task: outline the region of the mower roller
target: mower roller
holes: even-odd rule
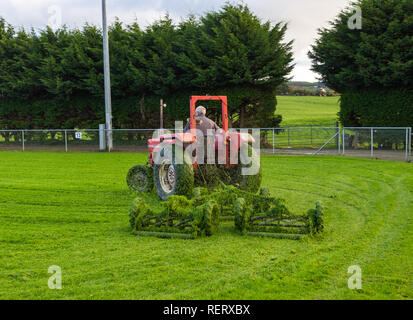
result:
[[[190,131],[185,133],[163,134],[157,138],[149,139],[148,144],[149,157],[146,165],[134,165],[127,174],[127,184],[131,190],[143,192],[151,192],[155,188],[160,199],[166,201],[172,195],[192,196],[194,187],[199,186],[207,182],[208,172],[213,172],[213,181],[221,180],[230,185],[234,185],[240,189],[254,193],[259,190],[262,177],[259,157],[250,144],[255,141],[251,135],[228,130],[227,96],[191,96],[190,101]],[[218,130],[211,141],[215,151],[215,155],[219,154],[218,150],[225,150],[225,158],[217,162],[221,164],[197,164],[197,155],[199,148],[196,131],[195,105],[199,101],[221,101],[222,107],[222,129]],[[241,175],[242,168],[252,166],[254,163],[260,168],[255,175]],[[248,152],[248,156],[243,158],[248,160],[247,165],[233,159],[241,159],[241,152]]]
[[[218,188],[211,190],[199,187],[195,188],[193,196],[189,199],[185,196],[173,195],[161,204],[162,209],[154,207],[152,203],[138,197],[133,201],[129,215],[130,225],[134,234],[142,236],[154,236],[166,238],[175,238],[192,239],[203,236],[211,236],[217,231],[221,221],[232,220],[235,228],[241,234],[251,236],[268,237],[286,239],[300,239],[306,235],[314,235],[323,231],[323,209],[320,203],[316,203],[315,209],[308,210],[306,214],[296,215],[289,211],[283,199],[271,196],[267,188],[261,188],[259,194],[253,194],[230,185],[226,185],[221,182]]]

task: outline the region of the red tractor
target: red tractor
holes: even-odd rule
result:
[[[191,96],[190,101],[190,131],[185,133],[163,134],[156,138],[148,140],[149,159],[147,165],[137,165],[132,167],[127,174],[127,184],[133,190],[143,192],[151,191],[154,186],[160,198],[165,201],[170,195],[179,195],[192,196],[194,186],[207,186],[211,183],[219,181],[237,186],[241,189],[256,193],[260,187],[262,177],[259,156],[250,144],[255,141],[250,134],[228,131],[227,96]],[[208,146],[214,151],[214,163],[203,164],[200,149],[202,142],[196,131],[195,107],[197,102],[202,100],[213,100],[222,102],[222,129],[218,130],[214,136],[209,136],[203,141],[205,148],[203,154],[206,155]],[[251,174],[245,175],[243,170],[253,167],[259,168]]]

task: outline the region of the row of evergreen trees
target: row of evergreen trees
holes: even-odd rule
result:
[[[118,21],[111,25],[109,33],[114,126],[118,128],[144,128],[159,127],[159,99],[163,97],[168,105],[165,111],[168,127],[175,120],[185,120],[189,113],[189,94],[224,94],[229,96],[229,106],[234,126],[275,126],[281,121],[274,114],[276,104],[275,87],[287,80],[292,67],[291,43],[284,42],[286,24],[272,25],[268,22],[262,22],[246,6],[226,4],[221,10],[208,13],[200,18],[190,17],[175,25],[168,15],[143,30],[136,23],[125,25]],[[64,27],[54,31],[49,28],[40,31],[16,29],[0,18],[0,129],[27,128],[56,128],[97,127],[98,123],[104,123],[102,31],[95,26],[86,24],[82,29],[71,29]],[[218,112],[211,109],[211,117],[218,117]]]
[[[313,70],[321,75],[322,81],[328,86],[341,94],[341,106],[339,115],[341,123],[346,126],[413,126],[413,0],[359,0],[351,4],[359,6],[361,15],[361,29],[351,29],[348,25],[355,13],[352,7],[340,12],[334,21],[330,22],[330,27],[319,30],[319,38],[313,46],[309,56],[313,62]]]

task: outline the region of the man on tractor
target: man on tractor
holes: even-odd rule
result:
[[[205,137],[207,134],[208,130],[213,130],[217,131],[220,129],[218,125],[213,121],[207,117],[206,116],[206,108],[202,106],[198,106],[195,111],[196,127],[196,129],[200,130],[203,134]],[[184,129],[184,132],[189,132],[190,130],[190,123],[188,122]]]
[[[215,134],[222,130],[214,121],[206,117],[206,108],[203,106],[198,106],[195,111],[195,115],[197,134],[197,141],[204,141],[203,145],[198,145],[197,162],[203,164],[207,157],[207,150],[214,150]],[[184,133],[186,132],[190,132],[190,123],[189,121],[184,129]],[[202,140],[198,135],[202,133]]]
[[[255,193],[259,190],[262,178],[259,153],[259,149],[254,150],[252,144],[260,139],[259,135],[255,139],[248,133],[230,131],[228,127],[228,109],[226,96],[190,96],[190,119],[184,130],[184,133],[177,132],[172,134],[165,134],[148,140],[148,149],[149,153],[147,165],[135,165],[127,173],[127,184],[133,190],[144,192],[152,191],[154,187],[160,199],[165,200],[172,195],[192,196],[194,186],[207,186],[211,177],[215,183],[220,180],[224,183],[234,185],[243,190]],[[197,102],[202,100],[209,101],[220,101],[222,106],[222,129],[213,121],[206,117],[206,110],[204,106],[195,107]],[[213,152],[211,164],[196,160],[202,160],[202,156],[209,155],[209,151]],[[203,134],[203,143],[199,135]],[[214,156],[218,157],[217,162]]]

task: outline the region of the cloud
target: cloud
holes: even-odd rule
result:
[[[293,50],[296,67],[292,74],[294,80],[315,81],[316,76],[310,69],[311,63],[307,56],[310,46],[316,38],[318,28],[327,26],[327,22],[333,19],[339,11],[347,6],[351,0],[244,0],[244,3],[248,4],[252,11],[264,21],[268,20],[274,23],[283,21],[288,23],[287,40],[294,40]],[[51,14],[47,10],[52,6],[58,6],[61,10],[61,22],[71,27],[82,27],[86,22],[101,26],[101,0],[38,0],[34,1],[20,0],[1,0],[0,5],[0,15],[8,22],[15,26],[22,26],[26,28],[43,28],[50,23]],[[112,22],[117,16],[122,22],[129,23],[136,21],[143,27],[147,26],[168,12],[175,21],[179,21],[190,14],[201,15],[208,11],[217,10],[227,1],[223,0],[150,0],[107,0],[108,21]]]
[[[307,53],[317,37],[317,29],[328,25],[328,21],[332,20],[338,13],[348,5],[349,0],[288,0],[273,1],[269,0],[263,0],[255,1],[251,0],[247,2],[253,11],[259,16],[265,20],[269,20],[273,22],[283,21],[288,23],[288,28],[286,36],[288,41],[295,40],[293,45],[295,68],[292,74],[294,80],[307,81],[315,81],[317,75],[310,70],[311,66],[311,62],[307,55]]]

